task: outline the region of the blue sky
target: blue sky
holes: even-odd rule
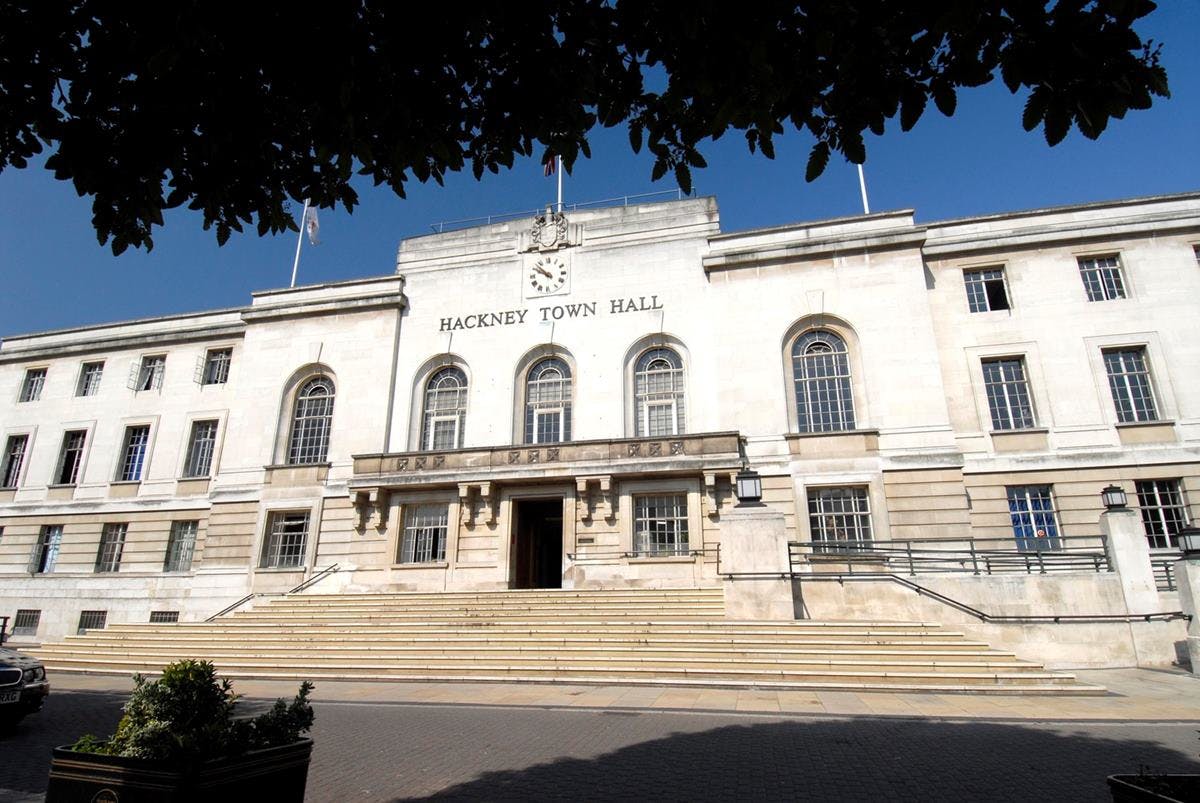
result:
[[[1040,131],[1025,133],[1019,124],[1023,98],[1011,96],[998,80],[986,87],[960,93],[957,115],[945,119],[932,106],[912,132],[901,133],[896,121],[882,138],[869,138],[866,173],[872,212],[912,207],[921,221],[1118,198],[1200,190],[1200,4],[1193,0],[1166,0],[1138,29],[1163,44],[1173,98],[1114,122],[1096,143],[1074,131],[1056,148],[1047,148]],[[199,214],[180,209],[168,214],[151,253],[130,250],[118,258],[98,245],[91,224],[90,199],[78,197],[68,182],[58,182],[39,165],[0,173],[0,336],[107,321],[243,305],[252,291],[288,285],[296,235],[261,238],[252,233],[234,236],[219,248],[212,231],[203,231]],[[431,223],[535,208],[554,199],[554,180],[544,178],[536,159],[476,182],[467,173],[450,177],[445,186],[413,184],[405,201],[364,181],[357,186],[362,204],[353,212],[321,210],[321,246],[304,246],[298,283],[315,283],[391,273],[400,238],[429,232]],[[777,142],[775,161],[749,154],[739,132],[701,147],[710,166],[693,175],[698,192],[717,196],[725,231],[861,213],[855,168],[835,156],[825,174],[811,185],[802,180],[811,138],[793,133]],[[591,160],[581,160],[564,183],[567,204],[675,188],[670,177],[650,183],[651,157],[631,154],[624,128],[593,132]]]

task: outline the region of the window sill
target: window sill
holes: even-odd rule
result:
[[[995,430],[990,433],[993,449],[997,452],[1019,452],[1044,451],[1048,449],[1048,428],[1027,428],[1025,429]]]
[[[319,463],[295,464],[280,464],[265,466],[265,482],[272,485],[285,486],[299,486],[320,484],[325,482],[332,464],[328,461]]]
[[[121,498],[137,496],[141,481],[114,481],[109,484],[108,495],[111,498]]]
[[[291,573],[304,573],[307,567],[303,566],[297,567],[255,567],[253,571],[256,573],[282,574]]]
[[[398,570],[412,570],[427,569],[446,570],[449,566],[448,562],[444,561],[429,561],[431,562],[413,563],[395,563],[390,566],[391,569]]]
[[[1115,426],[1121,445],[1132,445],[1176,442],[1178,439],[1173,419],[1152,421],[1117,423]]]
[[[670,555],[672,556],[650,557],[632,557],[627,559],[629,564],[650,564],[695,563],[698,556],[690,555]]]
[[[1175,422],[1173,419],[1158,419],[1149,421],[1123,422],[1116,423],[1115,426],[1118,430],[1125,429],[1145,428],[1163,426],[1174,426]]]

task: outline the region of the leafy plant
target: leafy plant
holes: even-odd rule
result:
[[[167,665],[159,679],[152,682],[140,674],[135,676],[135,688],[124,708],[125,713],[112,736],[105,740],[89,734],[80,738],[72,747],[74,751],[191,764],[238,755],[250,750],[289,744],[311,729],[315,717],[308,697],[314,685],[305,680],[291,703],[279,698],[270,710],[252,719],[234,718],[238,697],[233,693],[230,681],[217,679],[214,664],[206,661],[184,660]]]

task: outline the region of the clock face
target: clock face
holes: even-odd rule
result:
[[[567,265],[555,257],[540,257],[530,268],[527,279],[534,294],[550,294],[562,289],[566,282],[568,275]]]

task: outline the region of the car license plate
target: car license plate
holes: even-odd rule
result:
[[[15,703],[19,701],[20,692],[16,690],[12,691],[0,692],[0,704],[11,703]]]

